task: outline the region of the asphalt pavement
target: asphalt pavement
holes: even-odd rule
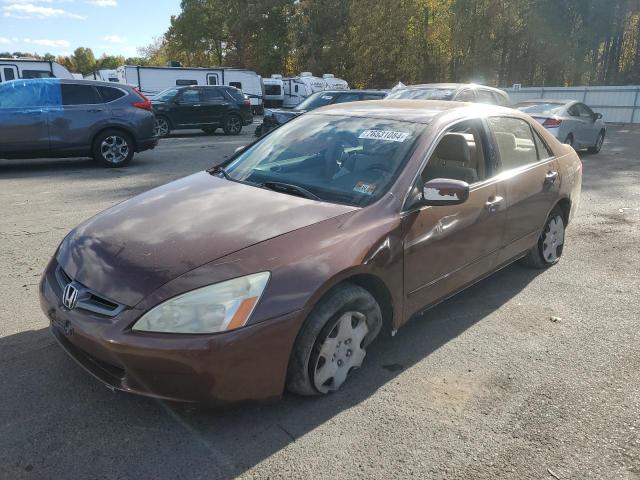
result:
[[[564,258],[557,267],[541,272],[512,265],[410,322],[393,338],[381,339],[370,349],[365,364],[339,393],[320,398],[301,398],[288,394],[278,403],[216,410],[168,404],[109,391],[82,370],[56,345],[38,303],[37,285],[43,269],[63,236],[79,222],[110,206],[143,191],[218,163],[252,138],[252,126],[237,137],[186,132],[161,141],[157,149],[139,154],[128,169],[106,170],[85,159],[0,161],[0,452],[0,479],[185,479],[268,478],[573,479],[640,479],[640,127],[612,126],[601,154],[584,156],[584,189],[578,216],[569,228]]]

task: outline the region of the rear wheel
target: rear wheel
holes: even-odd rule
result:
[[[119,130],[106,130],[98,135],[94,141],[93,146],[93,155],[95,160],[102,165],[106,167],[113,168],[122,167],[128,165],[134,156],[134,143],[129,135]]]
[[[589,153],[595,154],[599,153],[603,145],[605,138],[605,132],[603,129],[599,134],[595,144],[593,147],[589,147],[588,152],[589,150]]]
[[[560,259],[563,253],[565,238],[565,230],[566,226],[564,216],[562,210],[556,206],[553,210],[548,218],[539,240],[536,244],[523,259],[522,263],[530,267],[540,269],[544,269],[556,264]]]
[[[289,365],[287,380],[287,387],[291,392],[306,396],[326,394],[339,389],[346,381],[350,373],[361,366],[366,355],[366,347],[377,337],[382,325],[382,315],[379,305],[371,294],[363,288],[346,282],[334,288],[318,303],[308,318],[296,340]]]
[[[235,114],[231,114],[226,117],[224,123],[223,128],[225,135],[237,135],[241,133],[242,127],[242,120],[240,116]]]
[[[171,131],[169,122],[167,118],[161,116],[157,116],[155,120],[154,128],[154,132],[155,136],[162,138],[167,137]]]

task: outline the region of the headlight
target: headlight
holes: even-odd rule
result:
[[[157,306],[142,316],[133,327],[134,331],[189,334],[196,334],[213,333],[237,329],[245,325],[262,294],[270,277],[270,272],[262,272],[230,280],[198,289],[175,297]]]

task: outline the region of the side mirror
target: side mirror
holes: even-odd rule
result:
[[[466,202],[469,196],[469,184],[463,181],[458,180],[437,178],[426,182],[423,187],[422,198],[421,204],[427,206],[438,206],[457,205]]]
[[[603,118],[603,115],[600,113],[595,113],[594,118],[595,116],[595,120],[598,120]]]

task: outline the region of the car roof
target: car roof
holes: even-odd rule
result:
[[[49,83],[72,84],[82,85],[105,86],[115,88],[133,88],[132,86],[125,84],[111,82],[107,82],[92,80],[71,79],[49,78],[38,78],[34,79],[18,79],[11,81],[12,82],[37,83]],[[6,82],[6,84],[10,83],[10,82]]]
[[[478,84],[468,83],[432,83],[428,84],[424,84],[408,85],[404,87],[399,88],[399,90],[406,89],[424,89],[435,88],[450,89],[454,89],[458,90],[464,88],[480,88],[489,90],[494,91],[501,94],[506,94],[503,90],[496,88]]]
[[[521,117],[521,112],[503,107],[480,104],[450,101],[416,100],[372,100],[358,102],[334,104],[322,107],[307,113],[306,115],[328,114],[333,115],[384,119],[426,124],[431,124],[435,117],[448,112],[452,113],[457,111],[462,118],[472,112],[493,113],[502,113],[509,112]]]

